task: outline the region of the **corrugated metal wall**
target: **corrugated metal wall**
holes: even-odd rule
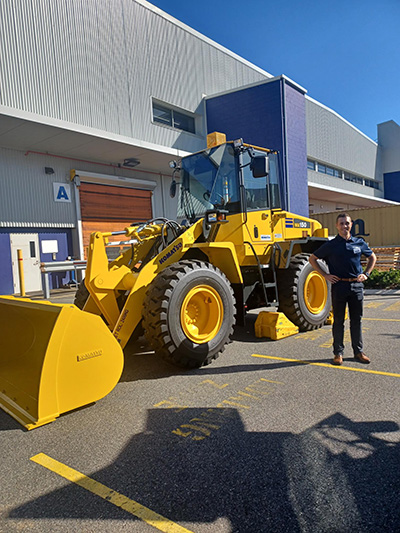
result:
[[[308,157],[366,177],[382,180],[382,173],[379,165],[378,148],[377,144],[351,126],[335,113],[314,101],[306,98],[307,151]],[[335,180],[336,186],[344,187],[343,184],[338,184]],[[363,188],[365,194],[370,193]]]
[[[73,226],[76,220],[73,189],[71,185],[71,203],[54,202],[53,182],[66,183],[69,176],[69,171],[64,162],[59,162],[45,156],[23,156],[22,152],[6,149],[0,149],[1,170],[0,187],[0,226],[5,227],[28,227],[34,225],[41,227],[58,227]],[[45,175],[45,165],[54,168],[54,174]]]
[[[171,130],[151,123],[151,97],[156,98],[192,112],[197,112],[203,93],[209,94],[266,79],[262,73],[202,39],[142,3],[131,0],[1,0],[0,8],[0,104],[13,108],[155,143],[192,151],[203,147],[204,139],[198,136]]]
[[[73,185],[70,181],[70,170],[77,167],[81,170],[90,172],[130,178],[145,179],[150,179],[159,183],[154,192],[153,202],[155,213],[163,213],[163,202],[161,180],[163,176],[116,168],[94,163],[87,163],[32,153],[25,153],[15,150],[0,148],[0,227],[74,227],[76,223],[76,211]],[[55,202],[54,197],[53,182],[71,184],[71,203]],[[55,174],[45,174],[45,166],[53,168]],[[166,181],[169,187],[170,177]]]
[[[365,209],[349,210],[348,213],[352,218],[355,228],[355,234],[362,236],[372,247],[389,246],[400,246],[400,226],[399,222],[400,216],[400,205],[398,206],[382,207]],[[337,235],[336,224],[336,219],[338,212],[315,214],[313,217],[322,223],[324,227],[328,227],[329,235]]]

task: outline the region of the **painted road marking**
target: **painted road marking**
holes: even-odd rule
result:
[[[395,311],[400,310],[400,301],[398,301],[392,304],[388,307],[383,310],[385,311]]]
[[[374,301],[376,302],[372,302],[366,303],[364,304],[364,308],[377,308],[385,304],[386,303],[385,301],[381,302]]]
[[[367,318],[363,317],[362,320],[379,321],[385,321],[389,322],[391,321],[400,322],[400,319],[396,319],[384,318]]]
[[[326,363],[322,363],[312,362],[296,359],[262,355],[258,354],[252,354],[252,357],[262,358],[290,362],[315,366],[328,367],[328,368],[359,372],[387,376],[396,377],[400,378],[400,374],[378,371],[364,369],[360,369],[351,367],[337,366],[330,364]]]
[[[216,407],[207,408],[178,427],[172,430],[172,434],[195,441],[201,441],[213,435],[217,431],[229,423],[232,416],[232,411],[231,406],[235,408],[235,412],[242,410],[248,410],[252,408],[255,403],[263,400],[275,390],[271,385],[285,385],[282,382],[260,378],[240,390],[233,393],[227,391],[228,396],[217,404]],[[164,405],[160,401],[158,405]],[[166,408],[175,408],[173,406]]]
[[[43,453],[40,453],[30,458],[30,460],[44,467],[66,479],[80,486],[126,511],[157,529],[166,533],[194,533],[189,530],[175,523],[144,506],[136,502],[75,470],[55,460]]]

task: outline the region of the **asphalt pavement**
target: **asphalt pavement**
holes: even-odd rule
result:
[[[276,341],[255,338],[254,331],[255,314],[250,316],[246,327],[236,329],[233,341],[219,358],[206,368],[189,371],[178,369],[159,359],[146,345],[143,339],[128,345],[122,379],[107,397],[89,406],[61,416],[56,421],[28,432],[7,414],[0,410],[0,532],[149,532],[154,531],[211,533],[300,532],[399,532],[400,519],[400,363],[399,352],[400,326],[400,293],[393,291],[372,291],[366,295],[363,328],[366,354],[371,357],[371,365],[361,365],[352,358],[348,328],[343,367],[331,366],[331,326]],[[52,302],[70,303],[73,291],[52,293]]]

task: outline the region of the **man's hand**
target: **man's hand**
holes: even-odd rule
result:
[[[368,278],[364,273],[357,275],[357,282],[363,282],[367,280]]]
[[[340,278],[334,275],[326,273],[324,273],[324,278],[329,282],[332,284],[333,284],[339,281],[340,279]]]

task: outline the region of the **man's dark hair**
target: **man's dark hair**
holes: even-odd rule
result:
[[[351,220],[352,220],[350,215],[348,213],[342,212],[337,215],[336,222],[338,222],[339,218],[345,218],[349,217],[350,219]]]

